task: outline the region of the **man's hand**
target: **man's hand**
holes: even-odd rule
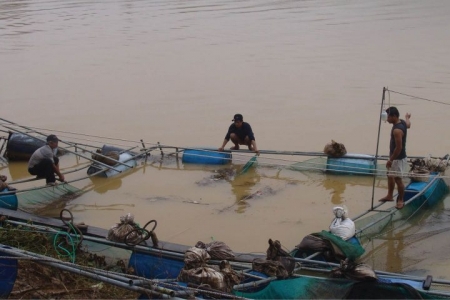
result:
[[[410,119],[411,115],[411,113],[406,113],[405,115],[405,119],[408,120]]]
[[[392,161],[390,160],[388,160],[386,164],[386,168],[389,169],[390,169],[392,165]]]
[[[222,152],[224,149],[225,148],[222,147],[218,148],[218,151]]]

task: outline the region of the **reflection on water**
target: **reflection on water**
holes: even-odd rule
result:
[[[330,190],[331,198],[331,202],[336,205],[338,205],[344,202],[342,198],[344,192],[346,187],[346,183],[342,181],[330,179],[323,181],[323,185],[325,189]]]
[[[251,167],[246,173],[239,175],[235,176],[233,180],[229,181],[231,185],[231,189],[236,198],[237,207],[235,211],[239,213],[244,213],[249,204],[250,199],[253,199],[261,195],[256,195],[257,192],[251,192],[255,189],[253,188],[260,182],[261,178],[255,167]],[[237,172],[241,171],[239,169]]]
[[[111,190],[116,190],[120,188],[122,184],[122,180],[119,178],[110,178],[94,177],[90,177],[91,182],[92,181],[93,185],[92,189],[96,192],[102,194],[107,192]]]
[[[26,178],[33,177],[29,174],[28,169],[28,162],[11,162],[10,161],[8,170],[10,175],[9,180],[12,181],[20,180]]]

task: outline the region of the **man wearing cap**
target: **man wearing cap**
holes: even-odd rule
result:
[[[58,146],[58,138],[52,134],[46,137],[47,144],[41,147],[34,152],[30,158],[28,165],[28,170],[31,175],[37,175],[37,177],[45,177],[47,185],[55,185],[56,183],[55,173],[59,176],[60,181],[64,181],[64,175],[60,173],[59,166],[59,159],[55,156],[56,150]]]
[[[405,187],[402,180],[402,174],[406,172],[407,165],[406,146],[407,130],[411,125],[410,119],[411,115],[410,113],[406,113],[405,120],[399,118],[399,110],[395,107],[389,107],[386,111],[388,116],[387,119],[388,123],[392,124],[390,143],[389,159],[386,164],[386,168],[388,169],[388,195],[378,201],[382,201],[380,202],[394,201],[393,194],[395,186],[397,184],[398,194],[396,201],[396,208],[399,209],[403,208],[404,204],[404,197]]]
[[[255,152],[255,153],[259,154],[256,144],[255,138],[251,127],[249,123],[243,122],[243,118],[242,114],[235,114],[232,121],[233,121],[229,128],[222,145],[218,150],[223,151],[225,146],[230,139],[234,144],[234,146],[230,148],[233,150],[239,150],[239,145],[244,145],[248,146],[248,149]]]

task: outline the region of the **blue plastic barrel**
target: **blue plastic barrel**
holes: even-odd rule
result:
[[[351,158],[342,157],[340,158],[336,158],[328,157],[327,160],[326,170],[331,173],[349,174],[364,175],[369,175],[375,173],[375,167],[374,160],[369,159]]]
[[[183,153],[182,162],[185,163],[200,164],[217,165],[221,165],[226,164],[230,162],[232,157],[231,152],[223,152],[213,151],[205,149],[186,149]]]

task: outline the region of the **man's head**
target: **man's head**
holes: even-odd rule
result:
[[[242,114],[235,114],[232,121],[234,122],[235,126],[239,128],[240,127],[241,127],[243,122],[243,118]]]
[[[58,142],[59,140],[56,135],[52,134],[46,137],[48,138],[46,140],[48,145],[52,148],[56,148],[58,146]]]
[[[390,107],[386,109],[386,114],[387,112],[388,116],[394,116],[399,117],[400,115],[398,109],[395,107]]]
[[[400,115],[398,109],[395,107],[390,107],[386,109],[387,116],[388,116],[387,120],[389,123],[393,123],[397,121]]]

